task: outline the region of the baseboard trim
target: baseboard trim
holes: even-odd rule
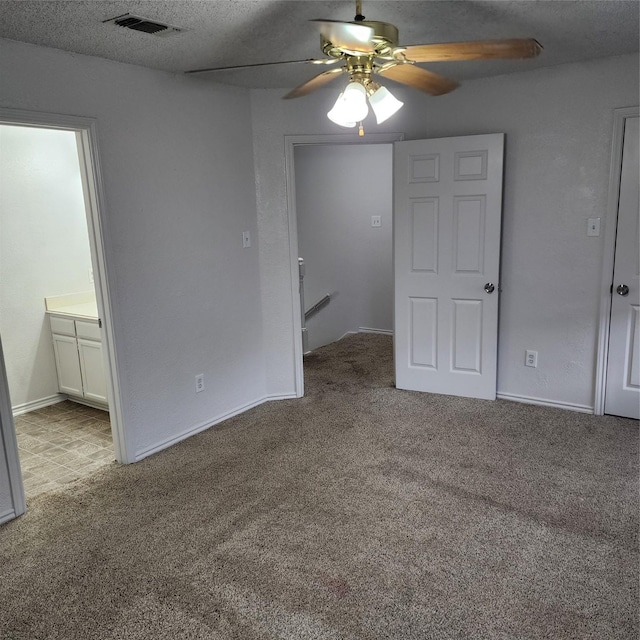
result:
[[[274,400],[292,399],[298,397],[294,394],[276,394],[264,396],[243,406],[239,407],[220,415],[212,420],[208,420],[192,427],[175,436],[166,439],[153,446],[137,451],[134,455],[134,462],[137,462],[147,457],[170,447],[190,437],[208,429],[228,419],[245,412],[266,402]]]
[[[358,333],[366,333],[386,335],[393,336],[393,330],[378,329],[365,327],[359,327]]]
[[[68,396],[61,394],[54,395],[29,402],[13,406],[12,409],[13,416],[16,416],[62,402],[67,399]]]
[[[275,394],[267,396],[264,398],[264,402],[273,401],[292,399],[297,399],[298,397],[295,393],[293,394]]]
[[[358,330],[352,330],[348,331],[341,336],[333,342],[337,342],[349,336],[356,335],[360,333],[378,334],[385,335],[393,336],[393,330],[389,330],[379,329],[364,327],[359,327]],[[313,349],[303,353],[306,355],[311,353],[315,350]],[[323,347],[315,347],[318,349]],[[332,345],[333,343],[327,343]]]
[[[11,509],[4,512],[0,513],[0,525],[1,525],[17,517],[16,513],[14,509]]]
[[[504,400],[518,402],[522,403],[555,408],[590,414],[594,414],[594,406],[582,405],[549,400],[535,397],[498,392],[496,398]]]
[[[82,405],[102,410],[108,412],[109,408],[108,404],[104,404],[100,402],[77,398],[73,396],[69,396],[68,399],[72,402]]]

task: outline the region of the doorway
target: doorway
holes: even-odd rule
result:
[[[369,144],[366,148],[360,145],[300,145],[295,148],[296,203],[299,253],[304,262],[304,298],[307,318],[305,323],[308,350],[312,351],[354,333],[362,332],[392,335],[393,315],[392,212],[392,144]]]
[[[70,403],[55,390],[51,393],[40,371],[30,377],[22,371],[6,373],[13,357],[7,353],[7,343],[12,339],[6,329],[3,339],[6,361],[3,357],[0,383],[7,406],[3,407],[2,428],[4,457],[9,474],[14,514],[19,515],[25,510],[22,479],[16,438],[15,421],[28,422],[31,430],[38,430],[49,415],[67,419],[77,416],[80,421],[100,423],[100,444],[110,441],[111,457],[122,463],[128,461],[122,423],[120,399],[111,318],[108,281],[104,253],[101,213],[103,209],[100,178],[96,147],[95,123],[92,119],[1,109],[0,126],[15,133],[20,130],[29,134],[41,133],[50,140],[57,138],[75,152],[75,171],[71,171],[68,162],[61,161],[61,172],[47,188],[39,203],[54,218],[30,231],[42,235],[40,247],[47,247],[47,242],[62,236],[65,231],[76,239],[75,258],[64,265],[64,269],[78,273],[68,281],[69,291],[59,281],[54,286],[50,281],[52,295],[41,296],[37,345],[31,347],[34,355],[42,347],[52,353],[53,341],[48,314],[56,305],[77,303],[82,309],[81,314],[94,315],[93,321],[76,324],[79,330],[89,329],[101,352],[98,358],[88,351],[87,361],[104,362],[102,386],[104,390],[99,397],[85,399],[84,404]],[[82,210],[84,226],[70,223],[70,219],[60,218],[62,230],[47,233],[46,226],[55,225],[55,207],[50,206],[72,184],[78,188],[68,205],[69,209]],[[7,379],[13,378],[12,386],[18,399],[9,400]],[[32,173],[38,174],[38,160],[44,160],[45,153],[37,153]],[[4,238],[17,238],[16,228],[5,229]],[[76,328],[74,317],[62,315],[68,325]],[[70,300],[68,294],[83,294],[87,299]],[[77,249],[79,236],[84,237],[84,247]],[[95,453],[95,447],[84,447],[84,453]],[[59,211],[69,214],[64,204],[59,204]],[[92,384],[97,380],[94,370],[91,374]],[[31,261],[36,262],[40,255],[31,255]],[[16,297],[12,304],[20,306],[21,301]],[[93,314],[85,310],[89,306],[95,307]],[[85,339],[79,333],[75,338],[79,342]],[[79,448],[89,442],[75,443]],[[46,174],[47,166],[39,166]],[[97,444],[97,434],[91,434]],[[14,422],[13,411],[18,416]]]
[[[76,136],[74,131],[6,125],[0,125],[0,179],[2,183],[0,202],[0,266],[3,276],[0,286],[0,331],[3,337],[4,354],[26,496],[31,498],[61,487],[114,460],[110,425],[90,247]],[[80,382],[72,388],[64,387],[65,377],[75,368]],[[76,336],[76,330],[93,332],[93,340],[87,341]],[[65,401],[65,391],[73,401]]]
[[[498,283],[500,236],[503,134],[399,142],[392,154],[393,191],[396,196],[387,218],[392,219],[394,267],[390,289],[395,291],[394,337],[396,385],[408,389],[491,399],[496,398]],[[334,233],[348,213],[336,216],[332,209],[350,209],[349,197],[362,199],[368,185],[367,174],[353,158],[342,169],[358,188],[335,198],[334,190],[339,181],[335,175],[324,184],[319,167],[314,166],[298,179],[292,168],[296,152],[296,140],[287,140],[287,177],[292,266],[292,283],[297,284],[298,251],[305,246],[299,235],[306,225],[311,228],[311,248],[324,235],[330,238],[324,249],[332,254],[323,259],[329,272],[342,261],[332,279],[343,286],[348,277],[340,274],[359,266],[358,259],[351,260],[349,243]],[[435,290],[429,294],[405,294],[403,287],[407,279],[414,283],[423,272],[429,280],[437,280]],[[300,199],[315,190],[318,207],[298,220],[295,212],[298,202],[297,189],[305,192]],[[303,396],[302,349],[296,339],[296,380],[298,397]],[[459,284],[455,300],[440,274],[450,274]],[[403,192],[407,202],[398,199],[399,180],[408,181],[410,189]],[[397,149],[408,150],[408,144],[413,151],[406,167],[401,162],[404,157]],[[300,325],[304,312],[294,312],[294,333]],[[415,187],[426,183],[432,195],[418,194]],[[326,144],[332,142],[321,138],[309,143],[303,137],[297,144]],[[399,315],[398,300],[402,309],[413,309],[409,318]],[[331,297],[336,292],[319,289],[313,294]],[[444,258],[442,268],[437,267],[440,244]],[[326,218],[329,230],[322,229],[318,218]],[[438,215],[438,198],[442,198],[443,216]],[[309,155],[309,149],[300,149],[297,156]],[[406,383],[406,371],[415,377]],[[403,223],[407,216],[413,222],[408,226]],[[330,339],[340,338],[339,329]],[[441,334],[444,338],[436,342],[435,336]],[[375,215],[369,224],[379,222]],[[362,275],[355,283],[363,283]]]
[[[392,143],[402,139],[402,134],[369,134],[364,138],[348,135],[286,136],[285,141],[292,280],[294,299],[299,299],[299,257],[305,258],[305,306],[307,310],[329,296],[329,300],[309,321],[309,349],[340,339],[347,333],[366,332],[391,333],[390,317],[393,301],[392,279],[388,284],[368,280],[376,275],[370,271],[383,264],[385,252],[385,234],[391,237],[391,208],[385,221],[382,211],[371,211],[372,202],[360,203],[354,199],[369,185],[368,172],[362,165],[344,175],[344,168],[357,156],[361,163],[389,161],[383,169],[391,185],[392,165]],[[294,347],[296,363],[296,396],[304,396],[302,312],[294,309]],[[384,303],[376,305],[373,296],[381,290],[388,289],[388,314]],[[347,250],[341,245],[360,230],[367,234]],[[363,144],[372,145],[369,157],[358,148]],[[331,247],[336,251],[336,260],[321,251]],[[317,214],[321,208],[327,214],[321,223]],[[372,218],[380,216],[380,228]],[[367,272],[363,257],[371,263]],[[388,276],[392,278],[392,266],[389,262]]]

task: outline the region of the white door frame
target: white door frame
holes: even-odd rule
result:
[[[625,124],[627,118],[640,116],[640,108],[636,106],[623,108],[614,110],[614,119],[613,136],[610,169],[610,175],[604,243],[598,340],[594,405],[594,415],[603,415],[605,396],[611,308],[611,290],[613,278],[619,197]]]
[[[302,331],[302,323],[298,289],[299,283],[297,218],[296,205],[294,156],[295,146],[301,145],[378,144],[391,143],[405,139],[403,133],[373,133],[360,137],[354,134],[285,135],[285,166],[289,245],[290,260],[292,313],[294,357],[294,371],[295,393],[296,397],[303,397],[304,389]]]
[[[2,345],[0,341],[0,456],[4,453],[9,479],[12,508],[6,512],[0,512],[0,524],[22,515],[26,510],[26,504],[22,477],[18,455],[18,449],[9,394]]]
[[[106,210],[99,158],[96,124],[96,120],[92,118],[0,108],[0,124],[71,131],[76,133],[81,174],[87,213],[87,220],[90,250],[94,269],[94,278],[98,311],[103,327],[103,342],[107,373],[107,386],[109,402],[109,408],[115,454],[117,462],[126,463],[135,461],[134,452],[129,450],[125,436],[120,390],[118,366],[115,346],[111,307],[111,292],[105,255],[105,214]],[[0,370],[0,395],[7,384],[3,360]],[[17,448],[7,454],[16,457]],[[6,426],[2,419],[3,434]],[[9,428],[13,431],[13,419]]]

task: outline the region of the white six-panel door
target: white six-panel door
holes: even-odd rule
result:
[[[620,184],[611,311],[609,345],[605,399],[605,413],[639,419],[640,415],[640,255],[639,243],[640,231],[639,176],[639,143],[640,129],[638,116],[625,120],[622,166]]]
[[[395,288],[394,343],[396,388],[490,399],[496,397],[498,297],[504,134],[493,134],[394,143],[394,268]]]

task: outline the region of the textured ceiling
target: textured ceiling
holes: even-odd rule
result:
[[[265,0],[130,0],[61,1],[57,0],[0,0],[0,37],[6,38],[173,72],[206,67],[302,59],[321,56],[317,31],[308,20],[316,18],[353,20],[355,3],[351,1],[333,2]],[[498,0],[492,1],[456,0],[399,1],[364,0],[363,12],[368,19],[390,22],[399,27],[401,44],[412,44],[505,38],[534,37],[544,45],[544,51],[537,59],[521,61],[446,62],[423,66],[458,80],[488,76],[639,51],[639,0]],[[289,65],[251,70],[218,72],[198,77],[236,85],[259,88],[289,88],[307,80],[320,70],[310,65]],[[182,34],[161,37],[124,29],[102,21],[126,13],[132,13],[186,29]]]

